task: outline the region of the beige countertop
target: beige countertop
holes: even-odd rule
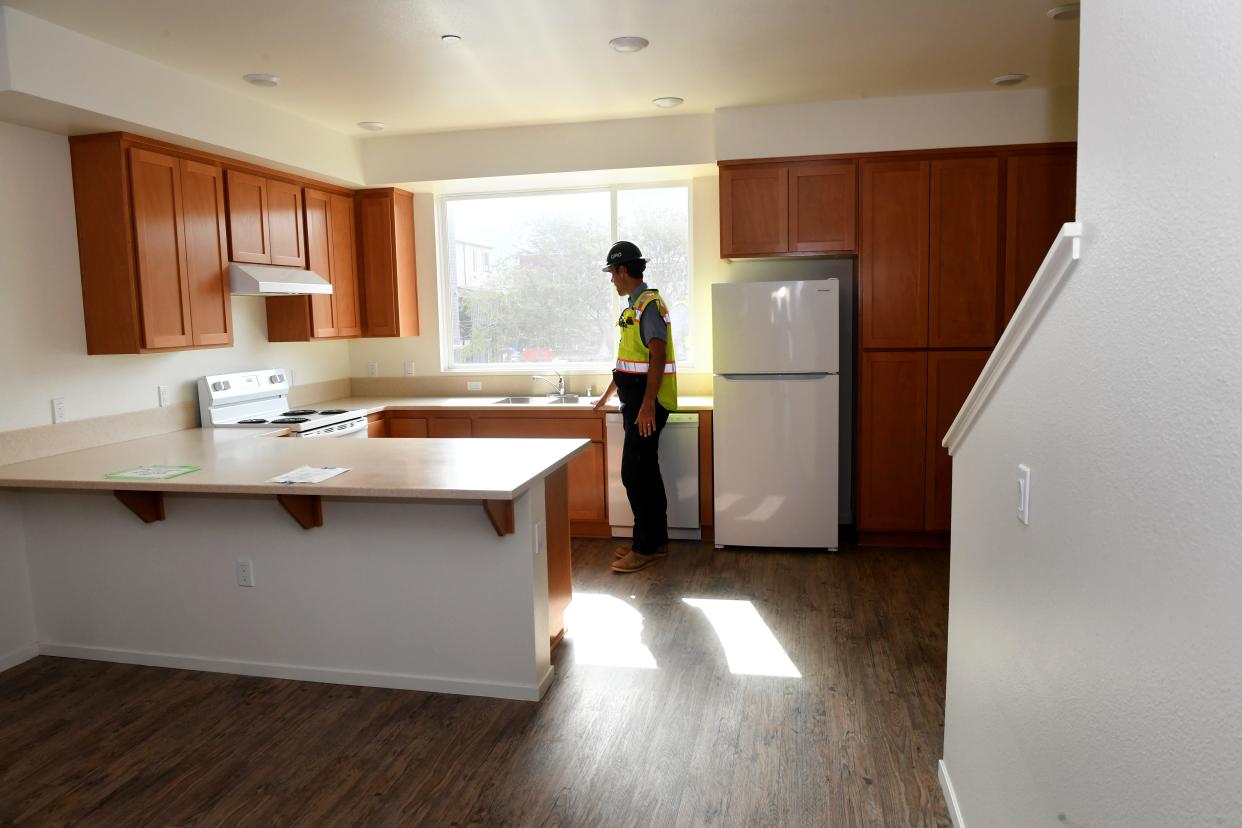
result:
[[[322,408],[366,409],[369,414],[389,410],[443,409],[480,411],[489,410],[520,411],[524,410],[544,412],[553,411],[590,411],[597,398],[582,397],[580,402],[573,404],[550,404],[537,395],[531,398],[539,401],[526,404],[508,404],[498,403],[503,397],[464,396],[460,397],[353,397],[319,401],[308,406]],[[707,396],[688,396],[679,399],[679,411],[703,411],[712,409],[712,398]],[[611,413],[620,409],[615,396],[604,409]]]
[[[246,494],[312,494],[330,496],[449,500],[491,499],[512,500],[553,470],[565,464],[590,443],[584,439],[281,439],[262,429],[205,429],[197,428],[61,454],[0,467],[0,488],[87,489]],[[105,474],[144,465],[197,465],[201,470],[167,480],[149,481],[121,481],[105,479]],[[346,473],[317,484],[291,485],[267,483],[268,479],[302,466],[351,468]]]

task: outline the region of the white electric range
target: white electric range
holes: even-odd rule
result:
[[[350,437],[365,438],[367,434],[367,412],[363,409],[337,409],[289,408],[288,395],[291,384],[284,369],[268,369],[256,371],[206,376],[197,380],[201,423],[203,427],[240,428],[288,428],[292,437]]]

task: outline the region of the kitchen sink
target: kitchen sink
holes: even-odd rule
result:
[[[571,394],[561,396],[513,396],[500,399],[493,404],[502,405],[520,404],[527,405],[572,405],[580,403],[580,396]]]

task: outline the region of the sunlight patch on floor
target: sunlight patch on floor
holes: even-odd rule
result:
[[[730,671],[735,674],[801,678],[801,674],[790,659],[751,601],[739,600],[682,598],[685,603],[702,611],[713,628],[725,651]]]
[[[575,592],[565,615],[567,628],[566,639],[573,642],[575,664],[583,664],[650,669],[659,669],[653,653],[641,642],[643,615],[621,598],[603,594]]]

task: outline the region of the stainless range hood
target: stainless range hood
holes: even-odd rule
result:
[[[269,295],[330,294],[334,291],[329,282],[313,271],[288,267],[253,264],[230,263],[229,270],[230,292],[234,295]]]

